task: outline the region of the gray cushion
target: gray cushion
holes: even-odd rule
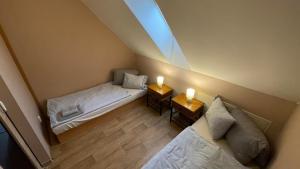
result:
[[[139,72],[137,70],[133,69],[116,69],[114,70],[113,71],[113,79],[112,84],[117,85],[121,85],[123,82],[124,77],[124,73],[128,73],[130,74],[137,75]]]
[[[235,121],[235,120],[226,109],[221,99],[220,98],[216,98],[211,105],[205,115],[206,118],[208,123],[209,130],[212,135],[212,138],[215,139],[219,139],[224,136],[224,135],[232,125]]]
[[[265,136],[246,113],[241,110],[237,109],[232,109],[231,114],[236,120],[236,122],[226,134],[226,139],[234,154],[237,160],[243,164],[247,164],[254,159],[256,160],[257,164],[261,166],[265,166],[269,159],[270,150],[270,146]]]
[[[143,89],[145,88],[148,77],[144,75],[140,75],[138,76],[127,73],[125,73],[123,84],[124,89],[125,88],[134,89]]]

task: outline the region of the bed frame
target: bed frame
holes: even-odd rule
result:
[[[137,105],[144,104],[145,100],[146,100],[145,96],[143,96],[139,98],[127,104],[126,104],[103,115],[93,119],[83,124],[69,130],[61,134],[57,135],[55,135],[52,131],[50,127],[50,130],[52,139],[50,140],[54,140],[54,138],[56,138],[53,144],[57,143],[63,143],[78,137],[78,136],[83,135],[90,131],[91,130],[96,129],[97,126],[105,121],[106,121],[109,119],[114,118],[122,113],[126,112],[131,109]]]
[[[269,120],[255,114],[243,109],[240,109],[244,112],[248,114],[248,115],[257,125],[265,134],[270,127],[272,123],[273,122]],[[228,107],[232,108],[236,108],[238,107],[230,103],[226,102],[224,102],[225,106]]]
[[[248,111],[234,104],[229,100],[219,95],[215,96],[208,95],[204,93],[201,93],[198,98],[206,104],[205,111],[208,109],[207,105],[210,105],[216,97],[220,97],[224,103],[226,107],[233,108],[238,108],[242,110],[249,115],[249,116],[257,125],[264,133],[267,133],[268,129],[271,127],[272,123],[272,121],[263,117],[260,116],[254,113]]]

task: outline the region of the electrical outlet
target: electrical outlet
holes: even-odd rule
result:
[[[42,120],[40,116],[38,114],[37,119],[38,119],[41,124],[42,122]]]

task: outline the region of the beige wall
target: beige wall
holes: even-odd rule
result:
[[[283,98],[295,102],[300,100],[300,78],[296,78],[300,69],[299,45],[300,33],[300,1],[290,0],[252,0],[248,1],[234,0],[228,0],[224,1],[216,0],[190,0],[186,1],[178,0],[157,0],[158,3],[175,36],[183,50],[186,57],[191,66],[192,70],[198,72],[242,86],[258,91]]]
[[[132,51],[130,50],[78,0],[53,0],[49,1],[31,0],[24,1],[14,0],[0,0],[0,22],[19,63],[25,74],[26,78],[33,90],[34,94],[40,103],[49,98],[62,95],[92,86],[110,80],[110,73],[113,68],[126,67],[135,67],[135,63],[136,59]]]
[[[291,116],[288,121],[284,128],[280,138],[280,140],[277,147],[277,151],[275,152],[275,156],[270,166],[270,169],[298,169],[300,165],[300,137],[299,133],[300,129],[300,106],[298,106],[298,107]]]
[[[267,134],[270,140],[274,142],[284,124],[296,106],[296,104],[292,102],[288,101],[272,96],[268,95],[255,91],[230,83],[201,74],[179,68],[172,65],[161,62],[147,57],[139,56],[137,61],[140,71],[150,76],[150,81],[155,81],[156,75],[163,75],[167,84],[174,88],[178,92],[185,92],[186,88],[191,87],[196,88],[198,95],[198,97],[204,99],[209,97],[205,96],[210,96],[221,95],[232,102],[251,112],[263,117],[272,121],[271,127],[268,131]]]
[[[126,5],[123,0],[81,0],[101,21],[105,24],[124,42],[132,49],[136,52],[144,56],[152,57],[158,59],[164,60],[159,50],[145,31],[134,15],[131,12]]]
[[[8,109],[8,115],[12,120],[31,149],[41,163],[42,164],[49,162],[50,158],[50,149],[43,131],[44,131],[42,125],[38,119],[39,114],[39,110],[19,71],[10,54],[1,36],[0,37],[0,94],[1,92],[0,98],[6,105]]]
[[[299,43],[300,35],[300,10],[299,12],[300,1],[290,0],[249,0],[247,1],[239,0],[156,0],[172,31],[188,61],[191,66],[190,70],[248,88],[292,101],[300,101],[300,78],[297,78],[300,71]],[[97,16],[101,20],[107,25],[125,42],[138,54],[159,60],[168,60],[160,52],[154,43],[122,0],[82,0]]]

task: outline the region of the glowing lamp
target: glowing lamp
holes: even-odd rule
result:
[[[164,80],[164,77],[162,76],[158,76],[157,79],[157,85],[161,88],[162,88]]]
[[[188,88],[186,91],[186,96],[188,104],[189,103],[191,103],[195,95],[195,89],[191,88]]]

